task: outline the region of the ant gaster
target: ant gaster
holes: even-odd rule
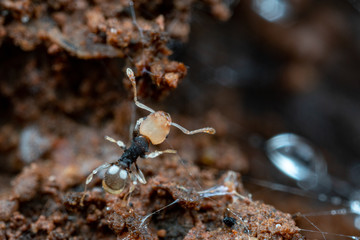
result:
[[[87,186],[98,172],[102,170],[106,170],[102,183],[104,190],[113,194],[119,194],[124,190],[129,180],[132,183],[130,187],[129,192],[133,191],[138,180],[141,184],[146,184],[146,180],[142,172],[137,165],[136,161],[138,157],[145,158],[154,158],[164,153],[176,153],[176,150],[170,149],[162,151],[155,151],[148,154],[150,144],[157,145],[165,141],[166,138],[170,131],[170,126],[173,126],[179,129],[184,133],[190,135],[198,133],[202,133],[215,134],[215,129],[208,127],[190,131],[186,129],[178,124],[172,122],[169,114],[162,111],[155,111],[149,107],[138,101],[137,96],[136,83],[133,71],[128,67],[126,72],[129,79],[131,81],[134,93],[134,101],[136,106],[151,113],[147,116],[139,119],[136,123],[133,133],[133,137],[130,148],[126,148],[126,146],[122,141],[106,136],[105,139],[116,144],[125,151],[117,161],[110,163],[106,163],[93,170],[91,174],[87,177],[84,193],[81,202],[82,203],[86,190]]]

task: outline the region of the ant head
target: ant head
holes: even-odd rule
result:
[[[152,113],[144,119],[140,126],[139,133],[143,136],[150,140],[153,145],[157,145],[162,143],[166,138],[170,131],[171,122],[171,118],[169,114],[162,111],[159,111]]]
[[[125,188],[127,183],[128,176],[128,172],[124,167],[115,165],[113,165],[109,167],[105,173],[102,183],[104,190],[112,194],[118,194],[122,192]]]

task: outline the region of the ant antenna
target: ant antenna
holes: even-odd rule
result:
[[[134,101],[137,107],[138,107],[145,110],[149,111],[150,113],[154,113],[155,111],[149,107],[139,102],[137,98],[136,82],[135,78],[134,73],[131,68],[127,68],[126,72],[128,77],[130,80],[131,81],[134,93]]]
[[[171,125],[181,130],[184,134],[191,135],[195,134],[200,133],[215,134],[216,132],[216,130],[214,128],[208,127],[195,130],[191,131],[188,130],[176,123],[171,122]]]

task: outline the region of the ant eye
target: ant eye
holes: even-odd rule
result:
[[[128,177],[128,173],[127,170],[121,168],[118,166],[114,165],[110,167],[109,167],[106,172],[102,183],[104,189],[108,192],[114,194],[118,194],[122,192],[126,186],[127,181]]]

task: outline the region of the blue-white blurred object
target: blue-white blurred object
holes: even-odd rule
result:
[[[21,131],[20,136],[19,148],[20,158],[25,164],[29,164],[37,160],[45,153],[50,149],[52,144],[52,140],[44,135],[42,135],[38,127],[36,126],[28,126]]]
[[[327,171],[327,166],[321,154],[315,150],[308,141],[303,138],[291,133],[284,133],[275,136],[266,142],[266,151],[269,158],[274,165],[282,172],[289,177],[297,181],[298,186],[305,190],[319,190],[324,193],[329,191],[331,188],[331,181]]]
[[[266,142],[266,151],[269,158],[274,165],[282,172],[289,177],[297,181],[298,186],[307,192],[307,190],[312,190],[312,192],[317,192],[319,201],[328,201],[335,205],[345,205],[347,208],[340,211],[332,210],[331,214],[334,215],[350,213],[355,214],[354,225],[360,231],[360,190],[352,188],[350,184],[345,181],[330,176],[327,172],[327,166],[321,154],[315,150],[307,140],[292,133],[284,133],[275,136]],[[331,190],[333,194],[340,194],[333,196],[327,195]],[[293,193],[298,194],[295,190],[290,189]],[[303,196],[306,194],[299,194]],[[283,190],[280,188],[275,188],[278,189]]]
[[[356,214],[359,215],[360,215],[360,190],[356,190],[358,191],[355,191],[351,194],[350,199],[350,208],[351,212]],[[360,228],[360,223],[359,226]]]
[[[287,17],[289,10],[289,4],[287,1],[283,0],[253,0],[252,5],[252,9],[263,18],[268,21],[270,22],[274,22],[279,21],[286,17]]]
[[[350,207],[350,211],[355,214],[356,214],[356,217],[354,219],[354,225],[359,231],[360,229],[360,190],[356,190],[355,192],[354,190],[350,197],[349,203]]]

